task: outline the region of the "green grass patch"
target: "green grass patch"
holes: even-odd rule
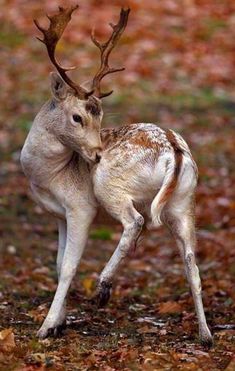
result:
[[[30,129],[32,125],[32,120],[27,116],[22,116],[19,120],[18,118],[17,124],[18,128],[24,132],[25,133],[27,133]]]
[[[24,42],[25,38],[25,36],[23,35],[17,30],[12,27],[12,25],[4,24],[3,23],[0,33],[0,44],[3,46],[11,48],[14,48],[20,45]]]
[[[144,122],[146,122],[154,116],[156,117],[159,108],[163,107],[176,115],[180,115],[187,110],[195,113],[202,113],[210,109],[217,109],[229,111],[234,111],[235,105],[229,96],[225,95],[218,96],[211,87],[205,87],[192,93],[184,92],[183,91],[172,95],[168,94],[162,94],[157,92],[150,94],[151,87],[147,81],[139,81],[138,88],[133,86],[130,90],[123,89],[122,94],[117,94],[105,104],[104,111],[109,113],[105,118],[110,126],[110,121],[109,116],[113,116],[114,121],[123,117],[124,121],[131,109],[136,114],[138,114],[144,118]],[[146,91],[146,95],[142,96],[137,96],[134,89],[138,89],[140,85],[143,92]],[[201,126],[205,124],[200,121]]]
[[[211,18],[206,18],[203,23],[204,29],[204,37],[206,40],[210,38],[215,32],[221,29],[226,27],[227,26],[227,22],[225,20],[221,19]]]
[[[110,229],[104,228],[94,229],[90,234],[90,238],[96,240],[111,240],[112,238],[112,231]]]

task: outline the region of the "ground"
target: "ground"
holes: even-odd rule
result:
[[[27,180],[20,169],[19,154],[33,118],[40,106],[50,94],[47,76],[51,69],[42,45],[32,37],[37,34],[31,21],[35,17],[43,18],[43,8],[52,13],[56,8],[57,1],[28,2],[13,0],[3,2],[1,17],[2,29],[0,33],[1,55],[4,67],[0,74],[1,91],[0,144],[0,273],[0,370],[106,370],[234,370],[235,300],[234,287],[235,197],[234,132],[235,128],[234,47],[234,7],[230,1],[164,1],[145,0],[144,4],[136,0],[126,2],[132,9],[130,22],[112,62],[116,66],[125,61],[126,70],[121,76],[107,80],[107,87],[114,85],[114,94],[104,102],[104,126],[114,126],[136,122],[154,122],[163,128],[171,128],[181,133],[189,144],[199,168],[199,182],[197,190],[197,259],[201,274],[206,315],[214,337],[212,349],[202,348],[197,339],[197,324],[192,300],[183,270],[183,266],[173,239],[165,228],[143,233],[136,249],[127,259],[115,280],[110,301],[106,308],[100,310],[92,300],[98,275],[117,245],[122,227],[110,219],[101,215],[93,224],[86,250],[69,294],[68,303],[68,325],[62,336],[39,341],[35,335],[51,303],[56,286],[55,262],[57,245],[57,233],[55,221],[30,200]],[[92,14],[99,38],[105,37],[109,31],[105,24],[117,17],[118,9],[125,2],[116,0],[111,3],[107,1],[80,1],[81,8],[65,36],[66,44],[62,42],[58,51],[66,64],[81,63],[76,76],[89,75],[95,67],[92,62],[98,57],[88,40],[91,26],[87,24],[87,16]]]

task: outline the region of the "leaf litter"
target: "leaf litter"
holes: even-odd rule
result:
[[[40,46],[31,37],[36,34],[31,19],[42,16],[42,9],[51,12],[57,8],[58,1],[28,2],[25,8],[20,0],[4,1],[0,16],[2,27],[0,34],[2,64],[6,67],[0,73],[1,90],[0,143],[0,248],[1,254],[0,311],[1,317],[0,340],[0,369],[25,371],[50,369],[61,370],[205,370],[234,370],[235,308],[234,277],[235,214],[234,117],[235,110],[234,5],[231,1],[216,2],[212,0],[198,1],[145,1],[127,0],[124,5],[130,5],[132,12],[126,35],[115,58],[117,65],[125,60],[126,71],[119,77],[113,76],[112,83],[115,87],[115,93],[105,104],[104,125],[113,126],[133,122],[158,122],[163,128],[170,127],[182,133],[189,143],[199,167],[200,176],[197,193],[198,261],[202,279],[203,295],[208,321],[214,335],[214,346],[207,350],[198,344],[197,325],[192,300],[183,272],[183,267],[174,242],[164,229],[145,233],[135,251],[131,253],[115,280],[109,306],[99,310],[91,300],[98,276],[114,249],[121,235],[121,227],[103,214],[96,220],[83,258],[68,298],[68,324],[63,336],[42,341],[35,338],[36,331],[48,311],[57,282],[55,264],[57,231],[54,221],[30,200],[27,182],[19,166],[19,154],[28,129],[39,107],[48,95],[47,75],[50,69]],[[88,77],[94,69],[93,62],[96,57],[89,44],[90,25],[86,21],[91,14],[97,29],[97,37],[107,37],[108,25],[123,1],[82,2],[77,21],[66,31],[65,42],[60,45],[60,55],[71,53],[71,62],[80,61]]]

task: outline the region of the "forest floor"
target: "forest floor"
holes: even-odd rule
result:
[[[98,218],[92,227],[87,247],[68,296],[68,310],[67,327],[61,337],[38,340],[35,335],[47,312],[54,295],[57,281],[55,266],[57,243],[56,222],[30,199],[27,180],[22,173],[19,162],[19,153],[33,118],[48,93],[48,85],[45,80],[50,67],[47,61],[42,59],[42,46],[31,40],[33,27],[30,22],[48,2],[30,2],[26,11],[16,13],[23,0],[5,2],[2,18],[3,29],[0,33],[3,62],[9,60],[5,74],[0,74],[2,106],[0,128],[0,273],[0,370],[101,370],[105,371],[118,370],[235,370],[235,292],[234,287],[235,265],[235,168],[234,155],[235,107],[234,82],[230,68],[235,61],[231,52],[234,30],[231,11],[226,1],[216,9],[212,1],[205,1],[193,8],[194,1],[188,1],[186,8],[192,10],[186,14],[178,9],[175,1],[167,1],[157,9],[154,1],[146,0],[145,4],[161,14],[158,34],[140,33],[134,18],[129,28],[130,36],[120,46],[119,60],[126,60],[127,66],[132,72],[115,81],[118,90],[104,104],[104,126],[114,126],[136,122],[154,122],[163,128],[169,127],[181,133],[189,144],[199,169],[199,182],[197,190],[197,259],[201,275],[206,316],[214,337],[214,345],[209,350],[198,343],[198,329],[191,295],[185,277],[182,263],[174,241],[165,228],[143,233],[136,251],[128,257],[114,282],[111,299],[106,308],[98,309],[92,299],[99,274],[114,250],[121,236],[121,226],[108,219]],[[135,0],[127,2],[143,21],[153,22],[152,14]],[[110,20],[122,1],[114,1],[115,6],[102,1],[107,7],[105,22]],[[187,39],[193,38],[195,48],[180,44],[182,27],[187,27]],[[85,13],[93,9],[98,21],[102,11],[91,1],[85,7]],[[143,46],[142,53],[126,58],[132,41],[135,48]],[[160,52],[154,57],[152,43],[155,37],[160,45]],[[189,18],[194,13],[192,28],[183,25],[181,21]],[[66,35],[71,43],[79,41],[72,31]],[[80,24],[86,37],[88,32],[83,17]],[[81,56],[85,62],[90,52],[89,46]],[[163,28],[164,21],[171,29],[171,35]],[[216,41],[220,43],[217,50],[209,47]],[[177,50],[189,59],[182,62]],[[195,57],[200,66],[188,63]],[[49,10],[55,9],[56,2],[52,0]],[[38,69],[32,76],[32,66]],[[140,67],[141,60],[149,61]],[[21,74],[15,74],[16,65]],[[203,23],[203,14],[208,23]],[[207,60],[201,58],[206,53]]]

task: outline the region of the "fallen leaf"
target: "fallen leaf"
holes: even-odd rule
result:
[[[14,334],[12,328],[8,328],[10,329],[5,329],[0,332],[0,351],[3,351],[10,352],[14,349],[16,345],[15,343]]]
[[[37,364],[39,365],[45,362],[46,356],[44,353],[34,353],[30,355],[26,358],[27,363],[33,364]]]
[[[147,333],[159,333],[159,329],[155,327],[150,327],[146,325],[142,327],[137,330],[139,334],[140,333],[142,334]]]
[[[172,301],[167,301],[169,302],[164,302],[159,304],[158,311],[158,312],[162,314],[173,313],[177,313],[182,312],[182,308],[180,304],[176,302]]]
[[[34,321],[39,323],[43,321],[45,318],[48,311],[46,304],[42,304],[35,309],[30,310],[27,315],[32,318],[33,318]]]
[[[88,277],[86,278],[82,281],[82,284],[85,290],[87,295],[90,295],[92,291],[93,285],[94,287],[94,282],[93,278]]]
[[[226,371],[233,371],[235,368],[235,356],[228,365],[226,369]]]

